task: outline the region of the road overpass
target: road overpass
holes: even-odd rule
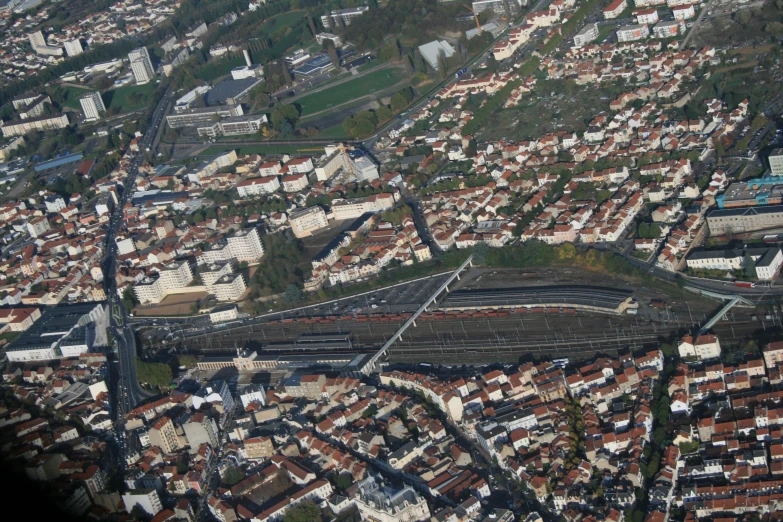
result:
[[[472,266],[473,254],[471,254],[452,274],[421,306],[398,330],[381,348],[372,358],[368,366],[372,368],[376,371],[379,369],[379,363],[381,359],[387,355],[389,349],[402,335],[409,327],[416,326],[416,321],[436,300],[443,292],[449,292],[448,286],[456,279],[459,279],[459,274],[469,266]]]

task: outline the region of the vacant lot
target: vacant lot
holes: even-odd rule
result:
[[[487,139],[507,138],[512,139],[527,139],[540,134],[559,130],[584,131],[590,118],[599,110],[608,110],[610,102],[622,91],[621,87],[606,85],[598,89],[594,89],[571,85],[567,90],[562,80],[540,80],[536,90],[526,95],[518,107],[498,110],[492,121],[492,125],[481,130],[481,137]]]
[[[713,15],[708,17],[698,30],[692,43],[699,45],[704,44],[714,46],[737,45],[746,45],[755,41],[759,43],[767,41],[772,33],[768,29],[770,23],[783,21],[783,11],[778,9],[771,0],[760,6],[744,9],[732,13],[730,7],[727,12],[719,8],[712,8]],[[750,12],[748,23],[741,23],[739,17],[745,15],[738,15],[742,11]]]
[[[198,302],[207,296],[207,292],[193,292],[186,294],[179,294],[167,296],[160,304],[143,307],[136,307],[134,310],[134,315],[141,316],[192,316],[191,305]]]
[[[383,69],[368,74],[360,78],[329,88],[317,93],[301,98],[294,103],[301,106],[302,116],[324,110],[388,88],[402,81],[406,76],[398,69]]]

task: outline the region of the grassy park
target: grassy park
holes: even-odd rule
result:
[[[151,82],[143,85],[131,85],[107,91],[102,94],[103,100],[107,108],[115,108],[121,113],[145,108],[156,87],[155,83]]]
[[[258,28],[257,32],[263,32],[270,34],[279,29],[293,26],[302,18],[306,15],[306,11],[292,11],[278,15],[267,20]]]
[[[105,91],[101,95],[107,109],[116,109],[119,113],[123,113],[140,109],[145,107],[156,86],[153,82],[142,85],[130,85]],[[63,105],[76,110],[81,110],[80,97],[96,90],[91,88],[82,88],[71,86],[63,86],[62,89],[65,94]]]

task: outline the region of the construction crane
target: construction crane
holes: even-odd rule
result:
[[[472,11],[478,31],[479,35],[482,31],[478,15],[473,8],[469,7],[466,3],[465,6],[471,13]]]

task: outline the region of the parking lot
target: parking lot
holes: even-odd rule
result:
[[[358,313],[366,313],[374,311],[397,312],[415,311],[445,280],[449,274],[442,274],[428,278],[381,289],[327,303],[293,311],[293,315],[298,317]]]

